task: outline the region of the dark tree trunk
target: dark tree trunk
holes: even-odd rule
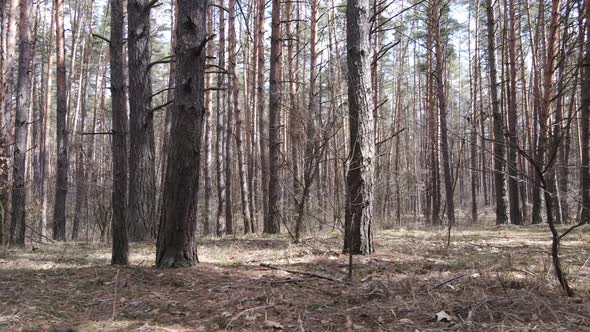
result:
[[[269,162],[268,207],[269,211],[268,216],[268,220],[265,220],[264,229],[264,233],[275,234],[280,232],[281,214],[280,208],[281,192],[280,180],[281,170],[281,108],[282,96],[281,87],[282,57],[281,34],[281,2],[278,0],[272,0],[270,71],[269,98],[269,120],[268,131],[269,135],[268,140]]]
[[[128,265],[128,243],[126,213],[128,170],[127,160],[127,138],[128,128],[127,105],[125,97],[124,55],[123,51],[124,21],[124,7],[123,0],[111,0],[110,70],[111,74],[112,130],[112,142],[111,146],[112,160],[112,251],[111,264]]]
[[[373,179],[375,144],[374,122],[370,87],[370,46],[369,37],[370,31],[369,17],[370,13],[368,0],[348,0],[346,9],[347,25],[347,54],[348,76],[349,124],[350,140],[349,144],[350,152],[346,178],[347,182],[344,251],[354,254],[370,254],[374,251],[372,222],[373,214]]]
[[[590,83],[590,20],[588,19],[590,11],[590,1],[585,1],[586,13],[586,34],[585,53],[582,71],[581,102],[580,117],[581,155],[580,178],[580,188],[582,196],[580,221],[584,221],[590,223],[590,145]]]
[[[495,22],[493,4],[493,0],[486,0],[487,28],[488,50],[488,62],[492,113],[493,121],[494,143],[494,178],[496,206],[496,224],[504,224],[508,223],[507,210],[506,184],[505,167],[505,150],[504,131],[503,126],[504,122],[502,113],[499,106],[499,102],[497,87],[495,48]]]
[[[164,201],[158,236],[156,263],[157,267],[166,268],[191,266],[198,262],[195,240],[196,197],[198,186],[202,123],[204,116],[204,81],[205,61],[207,0],[178,0],[178,12],[176,62],[177,69],[174,107],[164,194]]]
[[[65,55],[64,24],[64,0],[55,0],[56,41],[57,67],[56,76],[57,98],[56,135],[57,168],[56,173],[56,180],[55,191],[53,237],[56,241],[66,241],[66,202],[68,179],[68,143],[67,120],[68,109],[67,100],[66,70]]]
[[[152,3],[148,0],[129,0],[127,4],[128,26],[128,49],[130,124],[129,186],[128,207],[128,227],[130,241],[141,241],[154,238],[155,232],[156,200],[155,153],[153,119],[151,107],[150,50],[150,15]]]
[[[32,19],[33,13],[33,0],[20,0],[20,9],[19,49],[18,68],[17,91],[15,125],[15,143],[13,149],[13,154],[14,158],[13,165],[12,211],[11,230],[11,243],[24,246],[25,242],[26,224],[25,210],[26,200],[25,177],[27,136],[28,130],[28,112],[31,105],[31,98],[33,47]],[[18,229],[15,240],[13,236],[15,228]]]

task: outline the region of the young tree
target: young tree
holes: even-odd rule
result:
[[[157,243],[156,266],[162,268],[193,266],[198,261],[194,237],[196,209],[196,197],[198,186],[202,123],[204,116],[204,77],[206,53],[205,48],[208,40],[206,32],[207,0],[178,0],[178,23],[176,27],[177,40],[176,59],[177,73],[170,145],[164,192],[164,198]]]
[[[112,252],[111,264],[124,265],[128,264],[128,245],[126,211],[127,196],[127,172],[128,168],[127,161],[127,136],[128,128],[127,105],[125,98],[124,55],[123,51],[124,35],[124,5],[123,0],[111,0],[110,68],[111,81],[112,137],[111,149],[112,157]]]
[[[347,186],[346,201],[344,252],[367,255],[373,252],[373,231],[371,222],[373,217],[373,176],[375,144],[374,122],[370,86],[370,63],[371,57],[369,37],[370,32],[369,13],[369,0],[348,0],[346,9],[347,27],[347,46],[349,125],[349,152],[346,179]]]

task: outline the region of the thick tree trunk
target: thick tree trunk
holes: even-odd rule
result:
[[[370,98],[370,66],[371,54],[369,38],[370,30],[369,17],[370,13],[368,0],[348,0],[346,11],[347,23],[347,49],[348,85],[350,152],[346,178],[347,182],[344,251],[354,254],[369,254],[374,251],[372,222],[373,214],[373,181],[375,142],[373,107]]]
[[[15,143],[13,149],[13,173],[11,235],[10,242],[19,245],[24,246],[25,242],[26,224],[25,210],[26,200],[25,177],[27,136],[28,132],[28,112],[31,105],[32,66],[33,56],[33,35],[32,30],[33,0],[21,0],[20,5],[19,57],[18,60],[18,70],[17,91],[15,125]],[[15,228],[17,229],[16,238],[13,238]]]
[[[280,178],[282,165],[281,158],[281,124],[282,100],[281,83],[282,61],[281,30],[281,2],[278,0],[272,0],[271,29],[270,77],[269,90],[269,110],[268,141],[269,161],[268,174],[269,172],[268,193],[268,218],[265,222],[264,227],[264,233],[275,234],[280,232],[281,214],[280,207],[281,193]]]
[[[150,48],[150,15],[152,3],[148,0],[128,0],[127,7],[128,22],[129,92],[130,118],[129,192],[128,201],[128,227],[130,241],[141,241],[154,238],[155,232],[156,203],[155,150],[153,118],[151,107]]]
[[[125,97],[124,55],[123,51],[124,21],[124,7],[123,0],[111,0],[111,24],[110,47],[111,94],[112,120],[112,141],[111,146],[112,162],[112,251],[111,264],[124,265],[128,264],[127,210],[126,212],[127,195],[128,167],[127,142],[128,128],[127,105]]]
[[[68,143],[67,120],[68,109],[67,104],[67,97],[65,51],[64,28],[64,0],[55,0],[56,40],[57,68],[56,75],[57,97],[56,136],[56,143],[57,161],[54,210],[53,239],[61,241],[66,241],[66,202],[68,179]]]
[[[157,267],[164,268],[192,266],[198,261],[195,240],[196,195],[198,190],[199,168],[202,123],[204,116],[204,91],[206,31],[206,20],[207,0],[178,0],[178,11],[176,64],[177,68],[173,121],[164,192],[164,203],[160,223],[160,230],[158,234],[156,263]]]
[[[488,47],[488,60],[490,88],[494,138],[494,176],[496,207],[496,224],[504,224],[508,223],[507,210],[506,184],[505,165],[505,157],[504,124],[503,116],[499,106],[500,102],[498,96],[497,87],[495,45],[495,24],[493,0],[486,0],[487,31]]]

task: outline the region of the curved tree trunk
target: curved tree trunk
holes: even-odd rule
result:
[[[349,113],[350,151],[346,180],[347,186],[346,201],[344,252],[367,255],[374,251],[372,222],[373,214],[373,180],[375,144],[374,120],[371,100],[370,81],[370,66],[371,54],[369,38],[370,31],[369,16],[369,0],[348,0],[346,12],[347,22],[347,49]]]

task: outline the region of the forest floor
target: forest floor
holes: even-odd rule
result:
[[[378,231],[376,235],[376,254],[366,257],[354,257],[354,275],[352,283],[347,281],[348,256],[340,254],[341,240],[337,234],[306,239],[301,245],[292,245],[286,237],[246,237],[201,240],[199,246],[200,265],[192,268],[160,270],[153,267],[155,245],[148,243],[131,245],[131,265],[127,267],[109,267],[110,249],[106,245],[78,243],[44,245],[34,249],[6,249],[0,255],[0,331],[47,331],[56,326],[73,327],[80,331],[279,331],[573,331],[590,330],[590,229],[582,228],[567,237],[561,245],[564,269],[576,293],[574,298],[565,297],[555,280],[549,255],[550,237],[545,225],[534,226],[475,229],[465,228],[454,231],[451,246],[446,249],[446,233],[444,229],[424,231],[407,229]],[[311,273],[301,274],[272,269],[268,267]]]

